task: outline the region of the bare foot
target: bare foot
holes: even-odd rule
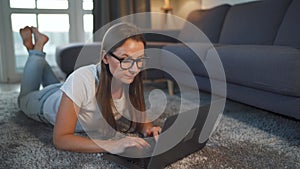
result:
[[[36,50],[44,51],[43,50],[43,48],[45,44],[46,44],[49,39],[48,36],[45,35],[39,32],[37,28],[33,27],[31,27],[31,29],[34,35],[35,44],[33,49]]]
[[[32,32],[30,27],[27,26],[25,27],[19,31],[22,39],[23,41],[24,46],[28,49],[26,50],[32,50],[34,46],[33,47],[32,38]]]

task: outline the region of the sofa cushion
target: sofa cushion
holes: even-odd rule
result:
[[[263,90],[281,94],[285,95],[296,96],[300,96],[300,77],[299,79],[300,71],[300,50],[293,48],[281,46],[277,47],[278,46],[238,45],[230,45],[226,46],[220,46],[215,48],[219,54],[221,60],[225,71],[227,82],[245,86]],[[208,56],[206,58],[206,62],[213,62],[210,58],[210,52],[208,52]]]
[[[300,1],[298,0],[293,0],[286,13],[284,18],[277,35],[276,39],[274,43],[276,45],[283,45],[292,46],[297,48],[300,49],[300,25],[299,18],[298,18],[300,15]]]
[[[205,10],[195,10],[188,14],[187,20],[199,28],[208,38],[211,42],[216,43],[219,41],[219,37],[225,17],[227,12],[230,7],[230,5],[222,5],[220,6]],[[184,39],[185,40],[191,42],[191,41],[195,42],[198,40],[193,40],[195,36],[189,31],[187,25],[185,25],[185,27],[181,30],[184,35],[180,34]]]
[[[264,0],[266,1],[253,2],[242,4],[235,5],[230,8],[225,19],[222,31],[220,37],[220,43],[225,44],[264,44],[269,45],[273,44],[275,38],[279,27],[287,7],[291,0]]]

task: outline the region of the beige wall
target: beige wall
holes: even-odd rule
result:
[[[185,19],[189,13],[190,12],[193,10],[197,9],[201,9],[201,0],[170,0],[170,4],[173,9],[172,14],[181,18]],[[155,29],[180,29],[183,25],[176,22],[174,18],[168,17],[167,19],[163,18],[159,17],[161,18],[152,18],[152,28]],[[164,1],[162,0],[151,0],[151,12],[161,12],[161,7],[165,6],[164,5]],[[167,20],[166,23],[163,21]]]
[[[169,0],[170,2],[170,4],[173,9],[173,11],[172,11],[174,15],[184,18],[188,15],[189,12],[195,9],[200,9],[201,7],[201,1],[203,0]],[[161,12],[161,7],[165,6],[164,5],[164,1],[162,0],[151,0],[151,11],[154,12]]]
[[[174,7],[174,14],[180,17],[185,18],[186,18],[188,14],[192,11],[196,9],[201,9],[201,0],[170,0],[173,2],[177,2],[173,5]]]

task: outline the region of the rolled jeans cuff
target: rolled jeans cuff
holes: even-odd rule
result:
[[[42,57],[45,57],[46,55],[46,53],[41,51],[35,50],[30,50],[28,51],[29,55],[29,56],[34,55]]]

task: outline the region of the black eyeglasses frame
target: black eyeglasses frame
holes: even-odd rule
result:
[[[141,60],[147,60],[151,58],[147,57],[144,55],[141,57],[137,59],[132,59],[131,56],[129,56],[125,58],[120,58],[113,53],[114,52],[109,52],[108,55],[109,55],[116,59],[120,62],[120,66],[123,70],[127,70],[131,68],[133,68],[131,67],[135,64],[133,63],[136,63]],[[122,66],[122,62],[125,60],[132,61],[131,65],[127,68],[125,68]],[[143,69],[144,67],[145,66],[140,67],[137,63],[137,66],[139,69]]]

